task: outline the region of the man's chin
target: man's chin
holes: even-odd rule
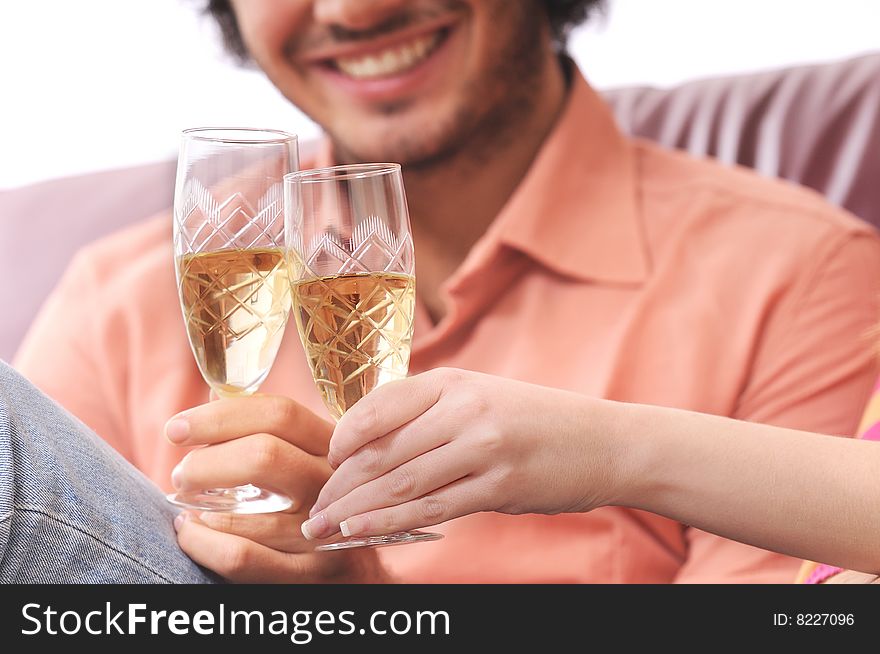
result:
[[[449,162],[471,146],[479,146],[480,131],[490,131],[484,123],[485,115],[472,107],[463,92],[450,91],[445,94],[437,94],[404,102],[393,107],[387,105],[382,112],[374,106],[369,110],[350,108],[330,116],[331,120],[324,124],[334,143],[335,156],[343,163],[390,161],[412,168],[430,167],[440,162]]]
[[[392,162],[399,163],[405,167],[420,167],[448,159],[444,154],[446,149],[435,144],[423,142],[419,143],[396,140],[379,143],[373,141],[369,143],[354,143],[333,138],[335,158],[341,163],[378,162]]]
[[[442,126],[435,119],[431,134],[423,122],[415,126],[406,125],[394,126],[383,125],[372,130],[367,123],[362,124],[360,133],[347,139],[331,134],[334,147],[334,156],[341,163],[374,162],[395,162],[410,170],[426,170],[438,165],[447,165],[454,162],[471,146],[478,146],[477,139],[464,121]]]

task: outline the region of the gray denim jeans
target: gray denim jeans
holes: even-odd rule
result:
[[[209,583],[218,579],[198,566],[178,548],[172,522],[176,511],[168,505],[159,489],[89,429],[54,403],[9,366],[0,361],[0,583]]]

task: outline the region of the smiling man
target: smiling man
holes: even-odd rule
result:
[[[285,96],[319,123],[327,132],[319,156],[305,165],[384,160],[403,163],[417,252],[418,295],[412,373],[447,367],[488,373],[483,394],[432,423],[450,431],[485,428],[486,416],[564,426],[566,417],[536,396],[505,403],[503,377],[621,401],[661,404],[825,433],[852,434],[877,370],[864,336],[880,314],[880,244],[868,228],[811,193],[629,139],[619,132],[607,107],[564,52],[564,35],[598,3],[544,0],[215,0],[207,3],[233,51],[253,59]],[[573,516],[476,514],[437,527],[447,536],[442,542],[333,556],[312,553],[299,529],[329,472],[325,454],[332,429],[296,338],[287,338],[263,390],[271,396],[205,405],[169,423],[166,442],[163,425],[171,415],[206,402],[208,393],[190,352],[180,317],[171,262],[170,216],[166,215],[95,244],[81,253],[44,309],[17,358],[20,369],[164,488],[177,487],[215,487],[247,482],[279,488],[297,500],[290,512],[266,516],[193,515],[178,524],[180,545],[194,560],[234,581],[377,580],[448,582],[784,582],[793,579],[799,563],[646,513],[612,506]],[[422,506],[440,521],[444,507],[430,497]],[[447,385],[458,372],[435,377]]]
[[[436,321],[446,311],[439,294],[441,283],[449,277],[513,193],[557,119],[566,99],[566,75],[571,73],[570,63],[562,66],[551,35],[563,33],[572,17],[584,14],[598,2],[418,1],[408,2],[252,2],[209,2],[234,50],[252,57],[283,94],[324,128],[333,144],[333,162],[394,161],[403,164],[419,254],[417,276],[423,300]]]
[[[538,2],[462,2],[458,0],[398,2],[232,2],[237,20],[228,12],[228,3],[210,2],[215,15],[226,17],[228,39],[242,38],[244,47],[273,82],[291,100],[325,129],[334,142],[336,156],[342,161],[393,160],[412,166],[430,166],[451,159],[486,161],[472,156],[487,147],[510,146],[519,139],[540,143],[544,134],[531,134],[549,130],[565,99],[563,72],[548,37],[545,8]],[[596,2],[558,3],[586,9]]]

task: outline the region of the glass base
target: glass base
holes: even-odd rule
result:
[[[316,551],[331,551],[367,547],[377,547],[399,545],[420,542],[436,541],[443,538],[443,534],[415,531],[401,532],[380,536],[355,537],[329,544],[321,545],[315,548]]]
[[[185,491],[170,494],[166,496],[167,500],[174,505],[185,509],[246,514],[253,514],[279,512],[291,507],[293,503],[291,499],[283,495],[248,484],[234,488]]]

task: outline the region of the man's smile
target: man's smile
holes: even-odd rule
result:
[[[332,61],[332,65],[348,76],[357,79],[369,79],[395,75],[410,69],[426,59],[435,49],[441,40],[442,34],[439,30],[429,35],[418,37],[402,44],[389,47],[373,53],[361,56],[341,57]]]
[[[293,59],[305,65],[335,87],[366,101],[394,101],[413,94],[425,84],[444,68],[433,65],[450,43],[460,24],[460,16],[456,14],[433,19],[373,37],[350,38],[342,42],[308,48],[303,52],[292,52]]]

